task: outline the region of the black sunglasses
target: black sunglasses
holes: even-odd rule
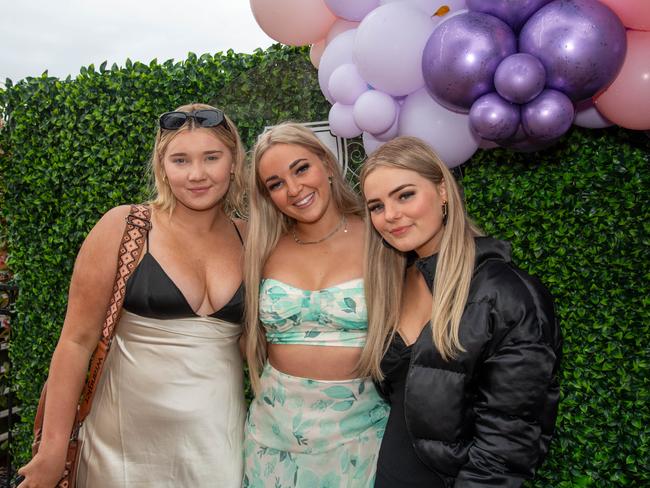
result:
[[[189,118],[193,118],[200,127],[204,128],[215,127],[225,122],[224,112],[216,109],[203,109],[190,112],[176,111],[168,112],[161,115],[159,119],[159,124],[162,129],[171,130],[176,130],[183,126]]]

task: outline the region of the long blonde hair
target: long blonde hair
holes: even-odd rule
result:
[[[433,288],[433,298],[431,316],[432,339],[443,359],[448,360],[464,350],[459,340],[460,321],[467,300],[475,259],[475,246],[474,237],[481,234],[466,213],[460,189],[452,174],[435,153],[422,141],[413,137],[398,137],[382,146],[370,156],[363,166],[360,177],[362,190],[368,175],[379,168],[395,168],[413,171],[437,185],[442,185],[446,188],[448,211],[438,256]],[[359,373],[364,376],[369,375],[378,380],[383,379],[380,362],[397,329],[402,306],[402,293],[407,263],[406,255],[397,250],[382,243],[382,238],[372,224],[366,208],[367,235],[364,268],[365,293],[369,313],[368,338],[359,363]],[[431,211],[443,211],[436,208]]]
[[[299,146],[313,153],[325,164],[332,176],[332,202],[342,214],[363,216],[363,211],[359,196],[351,190],[345,181],[339,164],[333,154],[316,136],[313,131],[297,123],[285,122],[270,129],[260,135],[253,149],[252,158],[252,166],[249,170],[247,192],[249,196],[249,221],[245,249],[244,277],[246,290],[246,353],[252,387],[256,393],[259,388],[259,376],[266,357],[266,347],[265,336],[258,319],[259,303],[259,288],[265,264],[281,237],[291,229],[296,222],[282,213],[273,203],[264,184],[259,177],[259,164],[265,153],[276,144],[286,144]]]
[[[245,196],[244,191],[245,179],[244,172],[245,150],[237,129],[234,123],[224,114],[224,122],[217,126],[208,128],[227,148],[231,153],[233,164],[233,178],[223,201],[223,208],[227,215],[234,216],[245,216],[244,208]],[[149,166],[149,172],[153,196],[150,202],[152,206],[158,210],[172,212],[176,204],[176,199],[164,175],[163,161],[166,150],[172,140],[181,132],[200,128],[193,117],[188,117],[185,123],[178,130],[168,130],[158,127],[153,151]],[[178,107],[175,111],[192,112],[198,110],[214,109],[216,108],[205,104],[194,103]]]

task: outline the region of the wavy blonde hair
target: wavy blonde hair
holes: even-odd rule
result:
[[[325,165],[332,176],[332,201],[340,212],[346,215],[364,216],[359,196],[351,190],[345,181],[339,164],[332,153],[310,129],[297,123],[285,122],[266,131],[259,136],[252,152],[252,164],[247,177],[247,192],[249,196],[249,221],[245,249],[244,277],[246,291],[246,317],[245,321],[246,339],[246,353],[252,388],[257,393],[259,389],[259,376],[266,357],[266,344],[265,335],[258,319],[259,305],[259,288],[262,277],[263,268],[282,235],[287,234],[296,221],[282,213],[273,203],[266,187],[259,177],[259,164],[266,152],[277,144],[288,144],[302,147],[317,156]]]
[[[234,216],[245,216],[245,194],[243,190],[245,186],[244,165],[246,153],[237,129],[234,123],[224,114],[224,122],[215,127],[205,128],[214,134],[226,147],[231,153],[233,164],[233,177],[223,201],[223,208],[227,215]],[[158,210],[172,212],[176,204],[176,199],[164,175],[163,161],[166,150],[172,140],[182,132],[199,128],[194,118],[188,117],[186,122],[177,130],[169,130],[158,128],[149,168],[152,191],[151,205]],[[193,103],[177,107],[175,111],[191,112],[198,110],[214,109],[216,108],[206,104]]]
[[[422,140],[412,137],[398,137],[382,146],[370,156],[363,166],[360,177],[362,190],[367,176],[379,168],[394,168],[414,171],[436,185],[445,185],[447,196],[448,212],[439,250],[433,288],[433,298],[431,314],[432,340],[444,360],[449,360],[464,350],[459,340],[460,321],[467,300],[475,259],[475,236],[482,234],[467,216],[460,188],[449,170],[436,154]],[[372,225],[368,209],[366,209],[367,236],[364,269],[365,291],[369,315],[368,336],[359,364],[359,373],[363,376],[371,376],[378,381],[383,379],[380,362],[397,330],[402,306],[402,293],[407,263],[406,255],[395,249],[384,245],[381,236]],[[431,208],[437,212],[443,209]]]

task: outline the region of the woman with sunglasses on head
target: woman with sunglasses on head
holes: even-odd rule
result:
[[[191,104],[162,115],[150,164],[156,195],[150,204],[151,224],[139,262],[127,281],[122,314],[94,396],[93,406],[80,431],[82,443],[77,480],[77,487],[105,488],[145,486],[240,487],[243,469],[242,445],[245,410],[241,357],[238,346],[244,305],[242,265],[244,223],[233,218],[240,210],[242,192],[244,150],[235,125],[219,110],[204,104]],[[89,359],[98,340],[113,285],[120,241],[130,206],[121,206],[108,211],[90,232],[79,252],[70,287],[68,308],[61,336],[51,363],[42,442],[37,456],[19,471],[26,478],[19,487],[53,487],[62,475],[68,439]]]
[[[376,487],[518,487],[531,476],[546,454],[556,418],[559,395],[558,376],[561,342],[550,296],[541,283],[512,264],[509,244],[481,235],[466,214],[459,187],[448,169],[427,145],[415,138],[400,137],[383,145],[369,157],[361,172],[361,184],[367,207],[369,235],[365,257],[366,281],[375,285],[366,289],[369,318],[369,336],[361,361],[360,373],[372,375],[392,407],[378,459]]]
[[[372,487],[377,454],[386,419],[387,407],[368,378],[357,377],[356,368],[367,331],[367,321],[362,274],[364,229],[359,199],[345,183],[335,157],[307,127],[284,122],[259,136],[253,152],[253,164],[249,176],[250,219],[245,259],[245,281],[247,290],[246,309],[247,358],[255,396],[245,425],[245,487],[294,486],[308,488],[319,486]]]

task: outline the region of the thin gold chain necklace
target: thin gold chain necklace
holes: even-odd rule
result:
[[[296,233],[295,228],[296,227],[292,228],[292,235],[295,242],[300,245],[306,245],[317,244],[322,242],[328,239],[338,232],[344,226],[344,233],[347,233],[347,220],[344,214],[341,219],[337,225],[332,231],[322,238],[317,240],[311,241],[304,241],[299,238]]]

